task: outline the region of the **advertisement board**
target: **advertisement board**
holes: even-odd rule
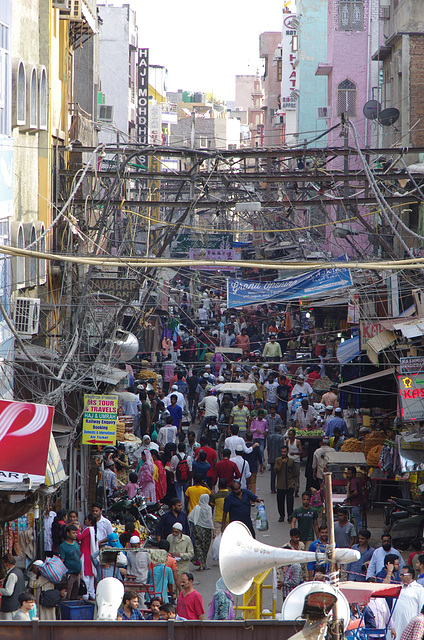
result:
[[[329,292],[340,288],[352,286],[352,279],[349,269],[336,268],[313,271],[286,279],[267,282],[262,282],[227,279],[227,296],[228,308],[243,306],[265,302],[281,302],[306,297],[321,296]]]
[[[418,374],[408,374],[398,375],[398,384],[400,400],[401,416],[403,421],[420,421],[424,420],[424,373]]]
[[[0,482],[21,482],[26,478],[34,482],[43,483],[45,479],[50,436],[53,422],[54,408],[47,405],[1,400],[0,405]]]
[[[239,260],[241,257],[241,251],[232,249],[215,249],[195,248],[191,248],[189,252],[189,258],[192,260],[199,260],[203,259],[220,261],[235,260]],[[237,269],[235,267],[225,266],[221,267],[217,265],[211,266],[199,265],[201,266],[191,266],[190,269],[196,269],[210,271],[215,271],[219,270],[233,272]]]
[[[118,396],[114,395],[86,395],[84,397],[83,430],[82,435],[82,444],[91,444],[112,445],[116,445],[116,425],[118,414]]]

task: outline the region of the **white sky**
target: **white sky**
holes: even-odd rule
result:
[[[258,68],[263,70],[259,54],[259,35],[266,31],[282,31],[282,11],[285,0],[184,0],[180,3],[173,0],[130,0],[132,8],[136,10],[139,30],[139,47],[149,47],[149,63],[165,66],[168,70],[168,90],[209,91],[226,100],[234,100],[235,84],[234,75],[255,74]]]

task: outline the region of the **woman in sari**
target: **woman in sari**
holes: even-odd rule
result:
[[[84,599],[95,599],[95,587],[94,578],[96,571],[91,559],[91,555],[95,553],[99,549],[96,537],[96,519],[92,514],[88,514],[84,521],[84,529],[77,534],[77,541],[80,542],[80,547],[82,559],[82,578],[86,586],[87,593],[84,597]]]
[[[150,451],[145,449],[142,454],[142,459],[143,463],[138,472],[138,479],[139,485],[142,495],[146,497],[149,502],[156,502],[156,495],[154,479],[154,474],[155,468]]]
[[[166,495],[167,489],[167,482],[166,473],[163,465],[160,459],[158,451],[152,451],[151,453],[154,464],[157,469],[158,475],[157,480],[155,477],[156,500],[161,500]]]
[[[193,523],[193,537],[194,557],[195,561],[199,563],[198,571],[207,570],[206,561],[212,538],[212,532],[214,529],[212,510],[209,504],[209,495],[203,493],[199,499],[199,503],[193,508],[188,517],[188,520]]]

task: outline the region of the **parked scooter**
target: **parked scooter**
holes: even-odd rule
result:
[[[390,533],[392,537],[392,543],[394,547],[400,550],[407,550],[414,539],[424,540],[424,503],[422,502],[397,498],[388,499],[392,506],[385,506],[384,510],[386,526],[385,531]]]

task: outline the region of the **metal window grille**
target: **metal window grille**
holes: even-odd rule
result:
[[[363,12],[364,14],[363,0],[339,0],[339,29],[344,30],[351,30],[358,31],[363,29]]]
[[[341,115],[343,113],[347,113],[348,116],[352,117],[356,117],[357,113],[356,111],[357,93],[357,89],[355,84],[349,80],[345,80],[338,85],[337,92],[337,115]]]

